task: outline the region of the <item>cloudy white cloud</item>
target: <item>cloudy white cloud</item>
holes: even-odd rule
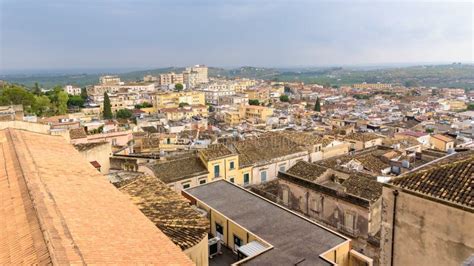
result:
[[[0,69],[28,69],[148,67],[179,66],[200,63],[216,66],[237,66],[244,65],[267,66],[304,66],[434,62],[473,61],[474,3],[469,1],[418,1],[304,1],[232,0],[228,1],[212,0],[185,1],[119,0],[42,0],[0,0]]]

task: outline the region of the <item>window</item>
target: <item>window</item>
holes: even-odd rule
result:
[[[286,189],[284,189],[282,195],[283,203],[286,205],[288,205],[289,201],[289,191]]]
[[[217,237],[222,240],[224,239],[223,234],[223,227],[221,225],[216,222],[215,224],[216,230],[216,237]]]
[[[234,235],[233,234],[234,242],[234,251],[238,251],[236,250],[242,245],[242,241],[238,236]]]
[[[219,165],[214,165],[214,178],[218,178],[220,175],[220,170]]]
[[[354,229],[354,214],[349,212],[346,212],[344,216],[344,224],[347,231],[352,232]]]
[[[199,181],[199,184],[204,184],[207,182],[205,181],[207,180],[203,179]]]
[[[230,164],[230,170],[231,170],[235,169],[235,165],[234,161],[231,161]]]
[[[245,173],[243,176],[244,181],[244,185],[248,185],[249,183],[249,173]]]
[[[182,185],[184,190],[185,189],[186,189],[190,187],[190,183],[183,183]]]
[[[320,203],[317,198],[313,198],[312,200],[311,198],[311,206],[310,204],[311,208],[310,206],[311,210],[313,210],[315,212],[319,213],[320,211]]]
[[[230,177],[229,180],[230,182],[234,183],[235,180],[234,177]]]
[[[261,182],[265,182],[267,179],[267,172],[265,171],[261,171],[260,174]]]
[[[284,164],[283,164],[279,166],[279,171],[281,172],[285,172],[286,168]]]

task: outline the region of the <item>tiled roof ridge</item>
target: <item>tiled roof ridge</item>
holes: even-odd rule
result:
[[[67,261],[66,249],[68,248],[62,245],[61,240],[54,240],[60,238],[61,238],[55,227],[52,223],[51,214],[46,206],[38,206],[47,204],[43,201],[44,197],[34,197],[32,191],[35,190],[42,195],[46,194],[49,199],[54,203],[55,202],[45,183],[37,183],[25,177],[27,160],[31,162],[29,165],[34,165],[34,168],[37,168],[36,162],[31,154],[30,148],[26,145],[22,136],[22,131],[13,133],[11,129],[8,129],[8,136],[17,144],[12,146],[19,162],[22,176],[28,189],[28,194],[31,200],[33,208],[40,225],[41,231],[45,240],[52,261],[55,262]],[[61,221],[62,228],[64,231],[64,237],[68,238],[71,244],[72,250],[79,258],[84,263],[86,263],[80,251],[72,238],[71,234],[61,214],[60,210],[54,204],[55,213]],[[27,153],[20,155],[18,147],[21,145]],[[35,170],[30,173],[40,180],[42,179]],[[38,213],[38,208],[40,208],[47,214],[43,216]],[[48,230],[49,226],[53,230]],[[21,156],[23,160],[20,159]]]
[[[207,227],[206,226],[202,226],[189,224],[185,224],[167,223],[162,221],[174,221],[171,219],[163,219],[165,220],[158,219],[154,219],[154,221],[159,221],[161,226],[171,227],[175,228],[179,228],[196,229],[207,229]],[[186,219],[180,218],[180,221],[184,222],[193,221],[194,223],[194,219]]]
[[[35,203],[28,189],[26,189],[26,195],[22,193],[20,192],[19,198],[23,198],[23,194],[27,199],[20,199],[23,203],[24,212],[23,216],[27,222],[28,228],[31,233],[36,232],[36,236],[40,235],[39,240],[31,234],[31,243],[34,248],[30,251],[32,254],[34,259],[38,259],[37,263],[54,263],[54,257],[51,256],[51,250],[45,238],[43,226],[39,219],[38,211],[35,207]],[[0,149],[2,152],[1,159],[7,160],[11,156],[15,156],[9,168],[5,161],[5,169],[3,170],[6,175],[5,177],[9,185],[7,186],[28,187],[26,179],[18,157],[18,153],[13,144],[12,131],[8,128],[4,130],[0,130],[5,134],[6,143],[0,138]],[[19,262],[12,258],[11,254],[8,254],[13,250],[9,250],[5,253],[0,249],[1,256],[0,262],[8,264]],[[24,258],[30,254],[22,253],[17,248],[13,253],[21,254],[23,263],[31,262],[28,258]],[[33,218],[28,218],[28,214],[32,212],[33,214]],[[27,247],[26,241],[24,241],[21,246]],[[16,165],[19,169],[20,174],[17,174]],[[12,201],[15,197],[11,197]],[[24,204],[26,200],[28,203]],[[17,212],[16,216],[19,216]],[[1,240],[0,244],[3,244]]]

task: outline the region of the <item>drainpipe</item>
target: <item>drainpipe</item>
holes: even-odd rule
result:
[[[393,210],[392,221],[392,230],[391,249],[391,264],[389,265],[393,266],[394,264],[394,247],[395,229],[396,216],[397,198],[398,194],[399,196],[399,192],[398,190],[394,190],[393,192],[394,198]]]
[[[227,176],[225,175],[227,175],[226,171],[227,165],[226,159],[224,159],[224,180],[227,180]]]

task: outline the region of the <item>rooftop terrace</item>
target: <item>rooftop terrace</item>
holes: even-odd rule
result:
[[[280,265],[293,265],[298,262],[302,265],[330,265],[318,256],[332,248],[349,240],[343,236],[302,217],[249,191],[223,180],[219,180],[183,191],[221,213],[259,237],[271,244],[273,248],[244,263],[251,265],[272,265],[276,263]]]

